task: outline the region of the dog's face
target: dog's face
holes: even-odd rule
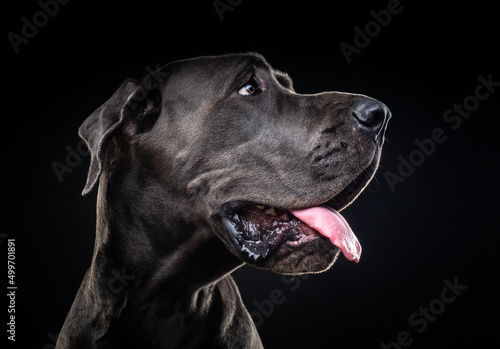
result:
[[[165,195],[174,195],[179,198],[176,207],[169,208],[186,219],[201,222],[211,234],[216,234],[234,254],[247,263],[281,273],[319,272],[329,268],[341,251],[327,238],[291,214],[297,209],[326,205],[338,211],[353,201],[371,179],[377,167],[389,112],[381,103],[362,95],[334,92],[306,95],[296,94],[288,75],[273,69],[261,56],[250,54],[199,58],[175,62],[161,68],[159,73],[165,79],[154,91],[148,87],[150,97],[141,99],[140,117],[126,127],[133,154],[148,154],[148,162],[143,163],[147,173],[165,188]],[[146,110],[154,110],[152,118]],[[128,112],[137,112],[134,105]]]

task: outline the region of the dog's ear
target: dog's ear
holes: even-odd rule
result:
[[[127,124],[126,131],[133,134],[144,132],[152,127],[158,116],[161,110],[161,95],[157,86],[152,86],[150,77],[146,77],[140,85],[138,81],[130,79],[125,81],[109,100],[102,105],[87,118],[80,127],[78,131],[79,135],[86,143],[91,155],[90,166],[85,187],[82,192],[82,196],[88,194],[95,186],[102,171],[107,149],[111,141],[118,130],[123,130],[124,124]]]

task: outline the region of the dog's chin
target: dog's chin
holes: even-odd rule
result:
[[[248,262],[259,268],[265,269],[269,269],[276,273],[294,275],[306,273],[319,273],[328,270],[335,262],[340,253],[340,249],[335,246],[326,238],[320,237],[304,244],[298,247],[291,246],[287,244],[282,244],[274,254],[268,258],[256,263]]]

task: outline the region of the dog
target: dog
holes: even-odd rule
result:
[[[262,348],[262,342],[230,274],[245,263],[282,274],[318,273],[328,269],[341,253],[349,260],[358,262],[362,248],[345,219],[338,213],[356,198],[373,177],[379,162],[385,131],[391,113],[383,103],[363,95],[337,92],[298,95],[288,74],[275,69],[258,53],[193,58],[170,63],[147,75],[142,81],[127,79],[108,101],[83,122],[78,131],[92,154],[84,195],[98,185],[96,237],[92,261],[65,321],[56,348]]]

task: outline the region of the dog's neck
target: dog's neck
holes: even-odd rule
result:
[[[128,187],[130,172],[126,170],[119,175],[108,175],[104,173],[101,177],[97,202],[97,232],[91,271],[91,280],[101,285],[104,294],[96,296],[106,299],[106,303],[112,302],[120,313],[127,306],[133,314],[138,309],[154,311],[154,307],[159,304],[183,302],[185,306],[196,311],[196,305],[206,306],[210,301],[211,291],[216,283],[225,278],[243,263],[229,251],[218,237],[210,231],[207,225],[189,221],[182,213],[182,208],[169,206],[168,193],[150,183],[141,188]]]

